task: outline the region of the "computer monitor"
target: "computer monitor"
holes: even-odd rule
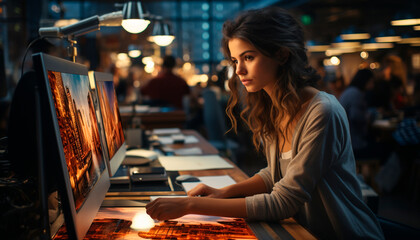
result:
[[[67,229],[70,239],[82,239],[88,230],[101,205],[110,184],[109,175],[105,161],[99,134],[97,120],[93,103],[92,92],[89,85],[88,71],[85,66],[41,53],[33,55],[34,66],[40,83],[41,93],[47,98],[49,110],[52,120],[51,130],[56,134],[55,142],[43,144],[50,144],[58,149],[58,161],[60,161],[60,171],[62,177],[60,193]]]
[[[97,107],[100,113],[98,119],[100,129],[103,129],[104,137],[104,141],[103,145],[106,146],[107,158],[109,159],[108,163],[109,175],[114,176],[125,157],[126,153],[126,145],[122,125],[120,113],[119,114],[118,102],[115,90],[112,74],[108,73],[96,72],[92,71],[88,73],[91,80],[91,87],[96,89],[96,91],[98,98],[98,103],[99,107]]]

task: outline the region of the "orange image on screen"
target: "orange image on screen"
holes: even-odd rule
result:
[[[80,75],[48,71],[48,77],[56,113],[64,155],[69,175],[69,181],[72,189],[76,212],[82,206],[90,190],[98,180],[101,172],[105,169],[105,164],[103,156],[96,116],[91,93],[89,86],[89,80],[87,75]]]
[[[101,111],[102,115],[103,123],[106,134],[106,138],[109,155],[109,157],[111,160],[116,152],[124,142],[124,138],[120,115],[119,113],[117,97],[114,88],[113,82],[97,82],[96,85],[98,90],[98,94]]]

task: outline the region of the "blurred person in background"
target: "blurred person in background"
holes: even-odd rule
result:
[[[179,76],[174,74],[173,70],[176,65],[176,59],[172,56],[165,56],[163,60],[162,69],[158,75],[158,76],[150,80],[145,86],[141,87],[141,93],[143,97],[143,103],[158,106],[165,106],[174,107],[178,109],[183,109],[183,97],[190,94],[190,89],[185,80]]]
[[[346,112],[349,123],[350,129],[351,140],[355,158],[367,157],[367,155],[375,153],[375,149],[372,148],[371,144],[368,144],[369,140],[368,132],[372,116],[369,115],[365,94],[366,90],[373,85],[373,73],[368,69],[360,69],[354,76],[349,86],[344,91],[340,97],[339,100]]]

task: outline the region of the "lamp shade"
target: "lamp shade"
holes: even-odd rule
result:
[[[161,20],[156,20],[154,24],[153,29],[151,36],[149,36],[148,40],[156,43],[157,45],[162,46],[167,46],[172,43],[175,37],[173,35],[170,30],[170,26],[166,23]]]
[[[129,32],[134,34],[139,33],[145,30],[150,23],[150,21],[144,18],[144,15],[142,6],[140,1],[137,1],[133,2],[129,2],[123,5],[123,16],[122,25],[125,30]]]

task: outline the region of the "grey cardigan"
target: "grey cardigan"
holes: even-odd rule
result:
[[[268,193],[246,197],[247,216],[251,220],[273,221],[292,217],[316,236],[325,239],[384,239],[382,231],[375,215],[362,200],[361,190],[356,178],[355,167],[355,162],[351,145],[348,122],[345,111],[335,97],[324,92],[319,92],[311,101],[306,111],[296,126],[292,142],[292,155],[290,159],[278,159],[277,142],[272,142],[265,145],[265,150],[268,166],[257,173],[264,180]]]

